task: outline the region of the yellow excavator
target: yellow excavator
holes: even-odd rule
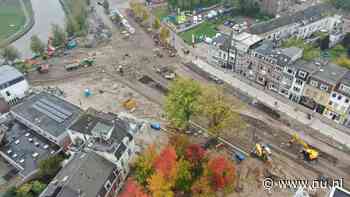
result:
[[[269,147],[264,144],[256,143],[252,151],[251,152],[253,155],[261,159],[262,161],[271,162],[271,151]]]
[[[294,133],[291,140],[289,141],[291,145],[292,144],[297,143],[303,146],[302,153],[304,155],[304,159],[308,161],[313,161],[318,159],[319,153],[316,149],[310,148],[308,144],[301,139],[298,133]]]

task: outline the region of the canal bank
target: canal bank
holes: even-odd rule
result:
[[[18,49],[21,54],[22,58],[29,58],[33,55],[30,49],[30,39],[33,35],[37,35],[43,42],[47,42],[48,38],[51,33],[51,28],[52,24],[56,24],[64,28],[65,20],[65,13],[59,0],[51,0],[47,1],[37,0],[31,0],[31,2],[33,13],[33,17],[35,22],[31,29],[25,34],[11,44]]]
[[[34,26],[35,22],[32,6],[30,1],[28,1],[18,0],[21,6],[21,8],[23,11],[25,18],[25,24],[15,33],[9,37],[3,40],[0,40],[0,48],[6,47],[8,45],[12,43],[23,36],[24,35],[29,31],[30,31],[33,26]]]

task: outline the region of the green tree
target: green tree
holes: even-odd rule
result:
[[[183,159],[180,159],[178,162],[177,178],[175,184],[175,188],[180,190],[183,191],[188,192],[191,190],[192,180],[191,173],[190,168],[191,170],[191,164],[187,161]]]
[[[153,24],[152,23],[152,28],[157,31],[159,30],[161,23],[159,19],[157,18],[155,18]]]
[[[250,16],[255,16],[260,13],[260,8],[258,4],[255,0],[238,0],[238,3],[240,11],[243,15]]]
[[[52,27],[52,45],[55,47],[65,46],[64,45],[66,41],[66,34],[60,26],[56,24],[53,24]]]
[[[192,117],[199,109],[199,97],[201,94],[201,89],[199,85],[196,81],[188,79],[178,78],[171,84],[168,95],[166,96],[165,107],[166,114],[171,123],[178,128],[187,129],[189,124],[189,122]]]
[[[51,178],[55,176],[61,167],[61,162],[63,161],[63,157],[59,156],[52,156],[45,160],[40,161],[39,164],[39,175],[43,176],[41,177],[46,177]]]
[[[154,146],[153,145],[149,147],[148,148],[142,155],[138,157],[135,163],[135,177],[138,183],[144,186],[147,184],[147,181],[152,174],[154,173],[153,164],[154,161],[157,155],[156,151]]]
[[[32,184],[28,183],[27,183],[23,185],[17,189],[16,193],[16,197],[34,197],[34,196],[31,191],[32,189]]]
[[[346,10],[350,10],[350,1],[348,0],[330,0],[331,3],[338,8]]]
[[[204,118],[208,124],[207,127],[209,132],[217,136],[219,136],[222,131],[228,129],[233,129],[237,131],[245,127],[244,121],[240,117],[238,110],[241,108],[239,100],[230,100],[225,94],[223,89],[215,86],[208,86],[203,88],[203,92],[200,98],[200,110],[199,112],[200,116]]]
[[[78,25],[74,19],[66,18],[65,23],[65,30],[68,36],[70,37],[75,35],[75,33],[79,31],[78,26]]]
[[[17,59],[20,58],[20,54],[16,48],[12,46],[8,46],[4,48],[0,51],[0,53],[1,57],[6,61],[12,62]]]
[[[88,8],[87,3],[83,0],[75,0],[73,1],[72,10],[73,15],[72,19],[76,25],[76,33],[79,35],[84,35],[86,32],[88,28],[88,24],[87,20],[88,16]]]
[[[46,184],[39,181],[33,181],[32,184],[32,190],[36,196],[39,196],[40,193],[45,190],[46,186],[47,186]]]
[[[16,187],[13,186],[9,188],[3,195],[3,197],[16,197]]]
[[[30,49],[31,47],[32,52],[36,54],[43,55],[45,51],[45,45],[40,39],[37,35],[33,35],[31,38]]]

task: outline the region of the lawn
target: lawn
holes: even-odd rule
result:
[[[19,2],[19,0],[0,0],[0,41],[5,39],[11,35],[18,31],[25,25],[26,19],[23,11],[21,6]]]
[[[153,10],[153,14],[158,18],[161,20],[166,17],[170,14],[169,9],[166,7],[158,7],[154,9]]]
[[[192,36],[194,33],[195,37],[205,36],[210,37],[211,37],[215,36],[217,33],[216,26],[217,28],[218,24],[217,22],[206,21],[197,26],[196,27],[184,32],[180,33],[179,35],[187,44],[191,44],[192,42]]]

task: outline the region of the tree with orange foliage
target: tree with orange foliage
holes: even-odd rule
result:
[[[168,146],[164,148],[159,155],[155,160],[154,165],[154,167],[157,173],[161,173],[167,181],[169,181],[174,182],[176,177],[177,169],[177,157],[176,153],[175,148],[171,146]]]
[[[167,181],[161,171],[157,171],[156,173],[151,176],[148,180],[148,188],[150,192],[151,190],[152,196],[153,197],[173,197],[174,195],[172,188],[173,184],[168,181]]]
[[[214,188],[214,190],[218,190],[227,188],[228,187],[232,187],[234,183],[235,177],[235,168],[233,163],[224,157],[223,156],[219,156],[209,160],[208,165],[208,174],[210,178],[210,180]]]
[[[135,181],[131,179],[128,179],[126,183],[122,192],[121,193],[118,197],[150,197],[149,195],[144,192],[142,187]]]

